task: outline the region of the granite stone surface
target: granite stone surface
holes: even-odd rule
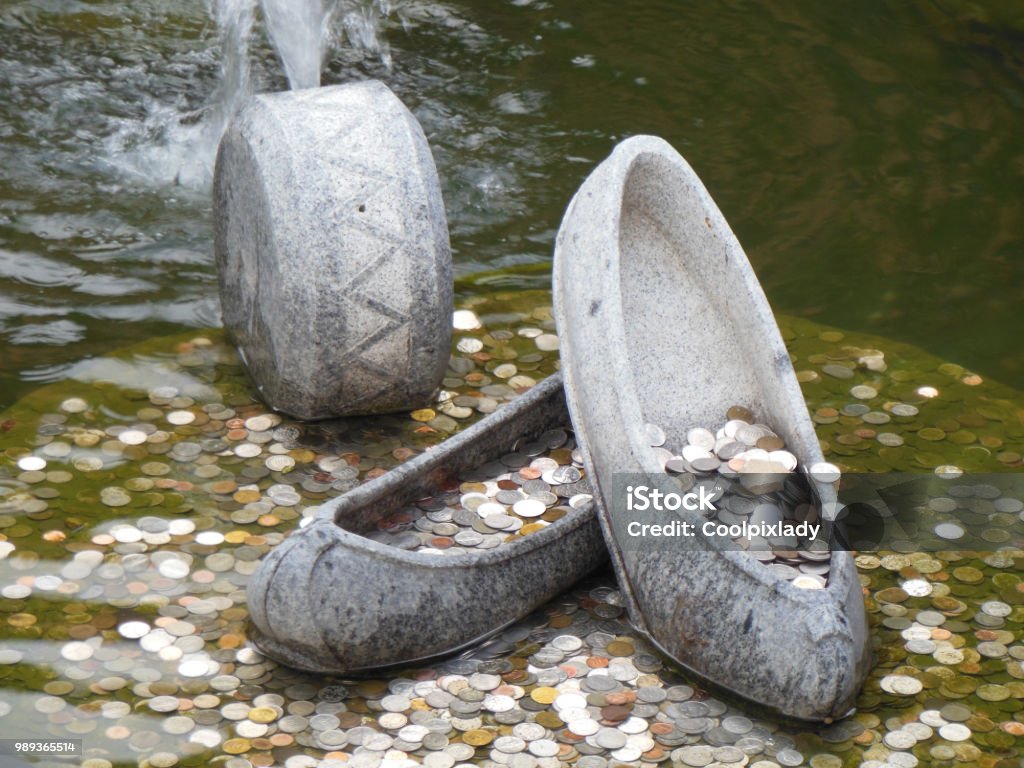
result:
[[[365,538],[359,534],[373,529],[376,522],[415,500],[434,493],[462,471],[502,456],[519,440],[568,423],[560,374],[554,376],[446,442],[323,506],[312,523],[291,536],[266,556],[248,585],[248,602],[255,644],[266,654],[297,668],[335,674],[395,666],[452,653],[476,643],[527,614],[606,562],[607,555],[592,503],[574,510],[544,529],[490,550],[442,557],[398,549]]]
[[[442,379],[449,353],[453,296],[451,259],[445,213],[434,163],[422,129],[398,98],[381,82],[367,81],[345,85],[255,96],[228,127],[219,147],[214,183],[215,251],[224,324],[262,396],[269,406],[304,420],[410,409],[426,405]]]
[[[730,405],[745,405],[776,431],[805,468],[823,457],[787,352],[765,296],[738,241],[697,175],[672,147],[657,137],[639,136],[623,141],[581,186],[567,210],[556,241],[553,289],[567,400],[598,505],[598,513],[633,623],[664,651],[708,681],[787,716],[817,721],[846,714],[869,667],[868,635],[860,585],[850,553],[834,552],[827,588],[807,591],[792,586],[744,552],[709,549],[706,541],[682,538],[668,551],[647,551],[612,536],[611,516],[628,514],[611,502],[614,473],[645,474],[653,488],[665,483],[663,472],[643,429],[646,422],[661,425],[672,444],[683,445],[687,429],[719,425]],[[818,486],[824,502],[835,502],[833,489]],[[699,513],[680,512],[681,519],[700,523]]]

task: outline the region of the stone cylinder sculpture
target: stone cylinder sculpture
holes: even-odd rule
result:
[[[303,420],[413,409],[427,404],[441,382],[449,355],[453,296],[451,258],[446,219],[438,178],[428,143],[415,117],[385,85],[373,80],[346,85],[255,96],[235,118],[220,142],[214,180],[215,250],[224,325],[267,405]]]

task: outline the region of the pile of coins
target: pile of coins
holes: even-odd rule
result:
[[[690,491],[699,485],[705,487],[716,508],[707,518],[730,526],[747,521],[753,525],[816,522],[820,514],[805,479],[797,473],[798,459],[786,447],[784,441],[767,425],[755,422],[754,414],[743,406],[733,406],[727,410],[725,423],[715,431],[702,427],[690,428],[686,434],[686,444],[677,452],[668,449],[666,432],[656,424],[645,424],[646,435],[664,470],[672,476],[683,491]],[[734,537],[734,542],[780,577],[799,588],[820,589],[827,585],[831,556],[827,540],[820,538],[781,535],[765,538]],[[818,463],[810,469],[818,478],[827,475],[830,481],[838,480],[839,470],[828,463]]]
[[[416,505],[382,519],[368,538],[391,546],[433,555],[464,554],[468,551],[490,549],[538,531],[560,519],[571,510],[591,501],[589,485],[584,478],[582,460],[569,427],[546,431],[533,441],[520,441],[511,453],[464,474],[457,490],[420,500]]]
[[[459,768],[495,764],[520,768],[702,766],[912,767],[921,764],[1010,768],[1024,757],[1024,524],[1020,497],[958,479],[955,472],[1019,468],[1024,439],[1021,399],[972,373],[887,341],[847,335],[794,320],[785,334],[827,457],[845,473],[917,469],[951,478],[938,510],[951,516],[968,507],[982,522],[990,550],[884,551],[856,558],[878,661],[850,718],[820,729],[780,724],[717,696],[664,662],[626,623],[619,591],[609,575],[557,599],[464,657],[372,680],[330,680],[279,666],[247,645],[245,586],[259,559],[326,498],[385,471],[516,395],[556,367],[547,294],[475,300],[463,310],[441,399],[413,415],[305,426],[267,413],[255,399],[234,354],[215,333],[178,343],[159,340],[87,382],[69,381],[43,388],[0,417],[0,726],[6,734],[83,740],[85,768],[119,765],[320,768]],[[558,458],[559,468],[576,468],[566,444],[530,457],[527,464],[463,478],[475,484],[518,473],[538,457]],[[249,457],[234,450],[245,443],[260,449]]]
[[[717,472],[731,478],[743,474],[784,475],[795,471],[798,463],[796,456],[787,450],[783,441],[769,426],[754,422],[754,414],[747,408],[733,405],[726,413],[726,423],[715,431],[701,427],[691,428],[686,435],[686,443],[676,455],[665,447],[666,434],[658,425],[648,424],[646,428],[652,446],[657,448],[657,453],[668,470],[679,473],[688,472],[704,475]]]

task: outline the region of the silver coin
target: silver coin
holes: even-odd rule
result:
[[[663,430],[658,425],[649,423],[644,425],[644,432],[649,446],[654,447],[659,447],[664,445],[666,441],[666,436]]]
[[[717,440],[714,434],[710,431],[704,428],[698,427],[689,430],[686,435],[687,443],[709,452],[715,448]]]
[[[745,755],[741,749],[731,745],[717,747],[713,750],[713,754],[716,761],[722,763],[739,763],[745,759]],[[776,758],[782,765],[799,765],[802,761],[802,755],[797,763],[793,763],[784,762],[779,757],[777,752]]]
[[[575,652],[583,647],[583,641],[578,637],[574,635],[559,635],[551,640],[550,643],[553,647],[560,651],[567,653]]]
[[[960,723],[949,723],[940,727],[938,731],[940,737],[948,741],[956,742],[965,741],[971,737],[972,733],[968,727]]]
[[[514,513],[522,517],[531,518],[539,517],[547,511],[547,507],[543,502],[533,498],[528,498],[519,501],[514,504],[512,509]]]
[[[722,720],[722,727],[726,729],[729,733],[736,735],[742,735],[750,732],[753,727],[752,721],[745,717],[741,716],[730,716]]]
[[[702,768],[708,765],[715,760],[713,749],[705,745],[696,745],[683,748],[679,750],[679,758],[684,764],[693,768]]]
[[[627,735],[624,733],[614,728],[603,727],[595,734],[594,739],[597,745],[605,749],[612,750],[616,750],[624,746],[627,741]]]
[[[546,738],[542,738],[530,742],[527,747],[530,753],[538,757],[545,758],[549,758],[553,757],[559,753],[559,746],[556,742]]]
[[[780,765],[789,767],[800,766],[804,761],[804,756],[799,752],[794,749],[786,749],[778,750],[775,755],[775,759]]]
[[[902,729],[886,733],[883,737],[883,743],[892,749],[903,750],[911,749],[917,743],[917,739],[910,733]]]
[[[514,754],[522,751],[526,749],[526,742],[521,738],[514,736],[501,736],[494,740],[493,745],[494,749],[505,754]]]

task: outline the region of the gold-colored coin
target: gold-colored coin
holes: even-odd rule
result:
[[[272,707],[257,707],[249,710],[248,718],[255,723],[267,724],[272,722],[278,718],[278,713]]]
[[[736,405],[731,407],[727,410],[726,417],[729,420],[740,420],[748,422],[753,422],[753,414],[751,410],[742,406]]]
[[[305,448],[297,448],[290,451],[288,454],[297,464],[307,464],[313,461],[316,455],[313,451]]]
[[[561,448],[553,450],[549,453],[549,457],[560,465],[569,465],[572,461],[572,450]]]
[[[248,739],[240,738],[234,738],[228,740],[223,743],[222,748],[225,753],[235,755],[239,755],[249,751],[251,747],[250,741]]]
[[[963,676],[960,676],[948,681],[944,685],[948,690],[959,696],[965,696],[974,692],[978,687],[978,682],[971,677]]]
[[[554,522],[564,517],[567,513],[567,509],[564,507],[555,507],[547,510],[540,518],[546,522]]]
[[[210,491],[215,494],[230,494],[235,493],[238,489],[237,483],[233,480],[225,480],[212,483],[209,487]]]
[[[382,697],[388,689],[388,685],[387,681],[379,680],[364,680],[359,683],[357,687],[358,693],[364,697],[373,699]]]
[[[773,435],[759,438],[756,443],[756,447],[763,450],[770,451],[780,450],[784,448],[784,442],[778,437]]]
[[[1006,686],[995,684],[986,684],[978,687],[975,693],[980,698],[986,701],[993,702],[1003,701],[1010,698],[1010,691]]]
[[[494,736],[492,732],[482,729],[473,729],[465,732],[462,737],[463,742],[471,746],[477,747],[489,744],[493,740]]]
[[[536,702],[542,704],[552,704],[558,695],[558,691],[551,687],[543,686],[534,689],[530,694],[531,699]]]
[[[427,422],[435,418],[437,414],[433,409],[427,408],[423,409],[419,409],[411,412],[410,416],[414,421],[421,422]]]
[[[947,596],[939,596],[932,599],[932,604],[937,610],[949,613],[959,613],[966,610],[966,606],[960,601],[955,598]]]
[[[549,710],[545,710],[537,714],[534,721],[546,728],[554,730],[563,727],[564,723],[555,713]]]
[[[633,654],[635,649],[632,643],[624,640],[618,640],[607,643],[606,650],[610,656],[623,657],[629,656]]]
[[[958,430],[949,434],[950,441],[959,445],[967,445],[976,441],[977,437],[974,433],[967,430]]]
[[[954,569],[952,573],[953,577],[962,582],[970,584],[979,583],[984,580],[984,575],[982,571],[973,567],[965,566]]]
[[[877,601],[885,603],[901,603],[907,600],[909,596],[902,588],[896,587],[889,587],[879,591],[874,595]]]
[[[977,746],[964,742],[953,744],[953,749],[956,760],[960,762],[973,762],[978,760],[982,754],[980,749]]]

